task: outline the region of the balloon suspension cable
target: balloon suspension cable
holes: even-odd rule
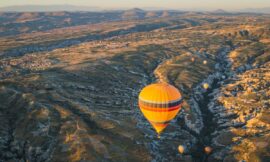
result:
[[[160,134],[159,135],[158,133],[157,138],[160,139]]]

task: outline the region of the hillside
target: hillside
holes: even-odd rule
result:
[[[246,14],[223,15],[207,13],[164,11],[151,11],[151,13],[136,8],[131,10],[98,13],[94,12],[49,12],[1,13],[0,64],[0,161],[140,161],[207,161],[211,162],[254,161],[266,162],[270,160],[270,120],[270,93],[269,89],[270,81],[270,20],[268,15]],[[143,116],[138,107],[137,98],[141,89],[148,84],[160,81],[166,81],[179,89],[184,97],[182,110],[166,129],[159,140],[153,129]],[[179,145],[185,146],[185,154],[180,154],[177,149]],[[205,146],[210,146],[213,150],[209,155],[204,152]],[[208,89],[203,89],[204,82],[210,85]]]

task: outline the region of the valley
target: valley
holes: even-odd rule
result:
[[[228,14],[203,12],[149,11],[139,9],[98,14],[89,12],[78,13],[68,12],[28,13],[1,13],[0,37],[0,118],[0,161],[140,161],[199,161],[208,162],[255,161],[269,162],[270,156],[270,109],[270,20],[267,14],[236,13]],[[184,97],[183,108],[158,139],[154,130],[143,116],[138,107],[138,94],[144,86],[157,81],[167,82],[178,88]],[[204,151],[204,146],[210,146],[213,150],[208,156]],[[185,146],[185,154],[180,154],[177,149],[179,145]],[[204,83],[210,84],[208,89],[203,88]]]

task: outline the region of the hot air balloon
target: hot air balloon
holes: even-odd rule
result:
[[[193,58],[192,56],[191,61],[194,62],[195,60],[194,56]]]
[[[139,107],[143,114],[146,118],[151,124],[156,131],[158,135],[158,137],[160,137],[160,133],[165,129],[170,121],[176,116],[179,111],[181,107],[182,99],[182,97],[179,91],[173,86],[166,83],[156,83],[147,86],[143,88],[139,95]]]
[[[179,153],[183,154],[185,151],[185,146],[181,145],[179,145],[178,148]]]
[[[205,83],[204,82],[203,87],[206,91],[209,87],[209,84]]]
[[[207,63],[206,59],[205,61],[204,59],[203,64],[206,65]]]
[[[212,152],[212,148],[210,146],[206,146],[204,149],[204,150],[206,154],[210,154]]]

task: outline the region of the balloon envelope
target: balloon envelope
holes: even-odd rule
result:
[[[212,148],[210,146],[206,146],[204,149],[204,150],[206,154],[210,154],[212,152]]]
[[[181,107],[182,99],[182,97],[179,91],[173,86],[166,83],[156,83],[147,86],[140,92],[139,97],[139,105],[140,109],[145,117],[149,121],[159,135],[164,129],[165,129],[170,121],[176,116],[179,111]]]
[[[204,89],[208,89],[209,88],[209,84],[205,83],[204,82],[203,87]]]
[[[204,59],[203,64],[206,65],[207,63],[206,59],[205,61]]]
[[[183,145],[179,145],[178,148],[179,153],[183,154],[185,151],[185,147]]]

